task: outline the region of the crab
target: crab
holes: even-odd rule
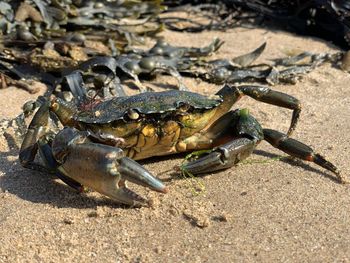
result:
[[[182,168],[194,175],[207,173],[231,167],[248,157],[262,140],[267,140],[270,144],[293,157],[312,162],[334,173],[340,182],[345,182],[336,166],[314,151],[308,146],[290,137],[297,124],[302,109],[299,100],[287,94],[276,91],[264,86],[247,85],[237,86],[226,85],[214,95],[207,96],[187,91],[174,90],[159,92],[147,92],[132,96],[114,97],[107,100],[78,103],[68,102],[54,95],[44,100],[31,121],[20,150],[19,158],[22,165],[28,168],[52,171],[67,184],[79,190],[86,186],[121,203],[133,206],[149,204],[146,199],[127,188],[126,180],[165,194],[169,190],[161,181],[135,161],[157,156],[161,156],[179,153],[208,150],[205,155],[199,155],[197,159],[187,162]],[[247,109],[230,109],[244,94],[258,101],[293,110],[289,131],[285,133],[270,129],[264,129]],[[65,127],[56,132],[50,126],[52,118],[59,122]],[[39,163],[35,159],[38,149],[43,162]]]

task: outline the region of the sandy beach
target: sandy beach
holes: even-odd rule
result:
[[[275,157],[286,155],[263,141],[248,161],[233,168],[194,179],[185,178],[173,172],[171,168],[182,163],[183,156],[172,156],[141,161],[144,166],[165,182],[170,191],[165,195],[132,186],[139,193],[153,200],[153,207],[129,208],[120,205],[95,192],[79,194],[53,177],[42,173],[22,168],[18,160],[18,147],[9,135],[0,135],[0,262],[350,262],[350,185],[342,185],[335,181],[332,174],[314,164],[284,158],[277,161]],[[272,88],[295,96],[302,102],[302,115],[293,137],[306,143],[337,165],[344,175],[350,179],[349,157],[350,149],[350,75],[326,63],[304,77],[295,85],[277,85]],[[252,51],[266,40],[267,48],[257,63],[284,56],[283,51],[294,49],[313,52],[337,52],[338,48],[317,38],[302,37],[279,31],[269,31],[265,29],[244,29],[240,28],[222,32],[206,32],[198,34],[167,32],[161,33],[170,44],[201,47],[217,36],[226,42],[212,58],[230,58]],[[290,124],[291,111],[244,98],[234,107],[247,108],[264,126],[286,132]],[[0,119],[14,117],[20,113],[23,103],[38,96],[17,88],[11,87],[0,91]],[[193,91],[205,94],[214,94],[221,86],[207,84],[198,80],[185,78],[186,85]],[[166,75],[156,78],[154,88],[158,90],[176,84],[176,80]],[[199,187],[204,189],[198,194],[192,193]],[[125,90],[130,94],[135,91]]]

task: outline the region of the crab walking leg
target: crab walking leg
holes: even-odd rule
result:
[[[183,166],[183,170],[193,174],[199,174],[228,168],[247,158],[252,152],[260,141],[264,139],[273,146],[293,157],[312,162],[334,173],[341,183],[349,183],[334,165],[319,154],[314,152],[313,149],[299,141],[288,137],[287,135],[277,131],[269,129],[262,129],[258,122],[250,115],[246,109],[229,112],[216,121],[208,131],[214,138],[213,145],[217,145],[219,141],[227,142],[215,148],[208,154],[200,157],[199,159],[189,162]],[[231,125],[229,122],[231,119]]]
[[[49,110],[50,104],[48,102],[43,103],[34,116],[29,126],[26,134],[22,143],[19,154],[19,159],[22,166],[33,169],[37,169],[39,166],[34,164],[35,157],[38,150],[38,146],[37,142],[47,131],[48,122],[49,116]]]
[[[319,154],[314,152],[314,150],[310,147],[301,142],[291,138],[287,137],[287,135],[275,130],[269,129],[263,129],[264,135],[264,139],[270,143],[271,145],[293,157],[299,158],[299,159],[316,163],[318,165],[334,173],[339,181],[339,182],[344,183],[348,183],[346,179],[342,176],[340,172],[335,165],[328,161],[322,156]]]
[[[0,120],[0,133],[5,133],[8,128],[13,128],[15,132],[15,136],[19,138],[23,136],[26,132],[28,127],[27,126],[25,121],[27,117],[31,116],[35,109],[39,107],[41,105],[40,100],[41,102],[40,95],[39,98],[35,101],[29,101],[25,103],[22,107],[23,112],[14,118],[10,119],[6,119]]]
[[[293,112],[290,127],[287,133],[289,137],[295,129],[300,115],[301,109],[301,105],[299,100],[294,97],[284,93],[276,91],[264,86],[245,85],[239,86],[231,86],[227,85],[216,94],[222,96],[227,103],[223,103],[221,107],[229,107],[224,110],[228,111],[235,102],[239,100],[242,96],[246,95],[259,101],[273,105],[293,110]]]
[[[84,133],[71,128],[66,128],[57,134],[53,142],[52,149],[54,157],[61,164],[58,168],[62,173],[76,181],[119,202],[129,205],[142,205],[147,201],[126,187],[126,180],[139,185],[147,187],[155,191],[166,193],[167,189],[163,183],[154,177],[144,168],[141,165],[127,157],[124,157],[124,152],[119,148],[101,144],[90,142]]]
[[[79,191],[82,191],[83,187],[77,182],[58,171],[57,168],[58,165],[53,156],[51,150],[51,146],[49,145],[52,139],[50,138],[51,134],[47,132],[48,127],[49,109],[50,103],[45,101],[38,110],[34,116],[25,135],[23,143],[22,143],[19,155],[19,159],[22,166],[31,169],[45,172],[49,172],[53,173],[64,182],[71,187]],[[44,165],[35,162],[34,160],[39,149],[40,156],[43,161]]]
[[[294,97],[284,93],[272,90],[266,87],[258,86],[243,86],[239,88],[242,93],[259,101],[293,110],[292,120],[287,135],[290,136],[295,129],[298,120],[300,115],[301,109],[301,105],[298,99],[294,98]]]

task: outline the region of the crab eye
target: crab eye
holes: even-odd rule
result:
[[[190,105],[184,102],[177,102],[176,105],[177,110],[180,112],[186,112],[190,109]]]
[[[130,110],[127,110],[126,115],[129,119],[133,120],[137,120],[139,118],[139,114],[136,110],[132,109],[128,109]]]

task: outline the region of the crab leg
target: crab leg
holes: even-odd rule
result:
[[[328,161],[322,156],[319,154],[314,152],[314,150],[310,147],[301,142],[291,138],[288,138],[287,135],[275,130],[268,129],[264,129],[264,139],[270,143],[271,145],[288,154],[293,157],[299,158],[299,159],[316,163],[318,165],[334,173],[339,181],[339,182],[343,183],[347,183],[346,179],[342,176],[340,172],[335,165]]]
[[[166,193],[167,189],[163,183],[154,177],[144,168],[136,162],[129,158],[124,156],[123,151],[119,148],[101,144],[89,142],[85,132],[80,132],[71,128],[66,128],[58,133],[55,138],[52,145],[54,158],[61,164],[58,168],[62,173],[76,181],[117,201],[129,205],[141,205],[147,203],[147,201],[126,187],[126,180],[139,185],[147,187],[155,191]]]
[[[301,109],[301,105],[298,99],[294,97],[284,93],[276,91],[264,86],[260,86],[246,85],[236,87],[227,85],[216,94],[223,97],[223,98],[226,103],[223,103],[221,107],[225,108],[225,111],[228,111],[236,101],[238,101],[242,96],[246,95],[259,101],[274,105],[285,108],[292,109],[293,113],[290,127],[287,134],[289,137],[295,129],[298,120],[300,115]]]
[[[229,112],[216,122],[207,132],[219,137],[214,139],[214,145],[221,141],[229,141],[211,150],[209,154],[202,156],[198,159],[187,163],[182,167],[183,170],[193,174],[199,174],[224,169],[234,165],[248,157],[253,151],[258,143],[264,139],[276,148],[292,156],[303,160],[312,162],[330,171],[335,174],[340,183],[347,183],[346,179],[342,176],[336,166],[319,154],[314,152],[313,149],[301,142],[288,137],[288,135],[271,129],[262,129],[258,122],[250,115],[246,109]],[[230,117],[232,121],[232,126],[227,122]],[[217,130],[224,130],[221,133]]]
[[[253,98],[259,101],[293,110],[293,113],[291,122],[290,127],[287,133],[289,137],[295,129],[298,120],[300,115],[301,109],[301,105],[299,100],[287,94],[269,89],[270,88],[259,86],[243,86],[238,89],[243,93],[243,94]]]
[[[79,183],[68,177],[67,177],[56,169],[57,167],[57,163],[52,155],[51,148],[50,144],[53,139],[49,137],[53,134],[47,133],[48,125],[49,111],[50,103],[46,100],[40,107],[34,116],[25,135],[19,154],[19,159],[22,166],[28,168],[35,170],[46,172],[55,173],[55,175],[68,185],[77,190],[82,191],[83,187]],[[44,161],[44,165],[35,162],[34,159],[39,149],[41,159]]]
[[[20,149],[19,156],[20,161],[22,166],[33,169],[33,165],[36,154],[38,150],[38,146],[37,142],[46,132],[46,127],[48,126],[49,112],[50,103],[48,102],[43,103],[34,116],[30,124],[26,133]]]

